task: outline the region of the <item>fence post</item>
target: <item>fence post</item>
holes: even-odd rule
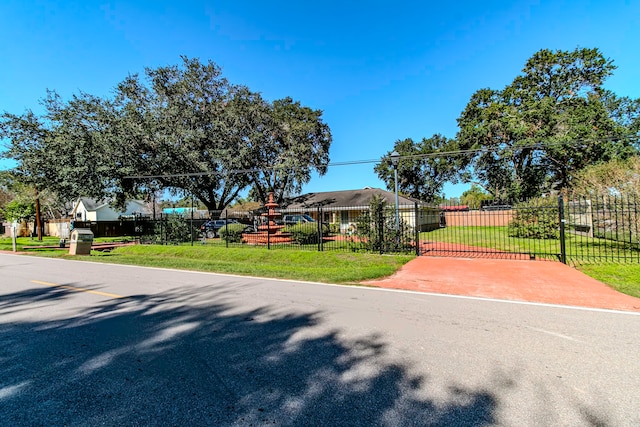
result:
[[[191,246],[195,245],[194,244],[194,232],[193,228],[194,212],[194,208],[193,195],[191,195],[191,208],[190,227],[190,234]]]
[[[385,220],[384,213],[382,207],[380,207],[378,214],[378,219],[377,223],[378,229],[378,242],[380,254],[384,254],[385,247],[384,240],[384,230]]]
[[[320,206],[318,206],[317,209],[317,232],[319,237],[318,244],[318,251],[322,251],[323,249],[323,243],[322,222],[322,210]]]
[[[562,263],[567,264],[566,257],[566,252],[565,229],[564,206],[563,196],[559,194],[558,199],[559,225],[560,229],[560,250],[561,248],[560,260]]]
[[[164,219],[164,236],[163,245],[167,245],[169,244],[168,237],[168,232],[169,224],[168,222],[169,214],[165,214]]]
[[[271,249],[270,240],[270,236],[271,234],[270,229],[271,223],[270,225],[271,220],[268,215],[266,216],[267,220],[267,249],[269,250]],[[268,209],[267,212],[268,213],[269,213]]]
[[[228,250],[229,247],[229,242],[228,223],[228,218],[229,220],[228,213],[228,209],[225,209],[225,226],[224,224],[225,230],[225,245]]]
[[[419,203],[415,202],[414,203],[415,211],[414,209],[415,217],[414,227],[415,231],[415,250],[416,256],[420,256],[420,230],[419,217],[418,204]]]

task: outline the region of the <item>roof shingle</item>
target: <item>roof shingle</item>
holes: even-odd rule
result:
[[[308,193],[292,198],[286,208],[305,208],[321,206],[346,207],[349,206],[369,206],[371,199],[374,195],[380,195],[388,204],[395,204],[395,193],[377,188],[367,188],[361,189],[326,192]],[[412,205],[415,203],[421,203],[419,200],[402,196],[398,196],[399,205]]]

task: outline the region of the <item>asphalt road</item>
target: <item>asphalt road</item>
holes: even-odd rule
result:
[[[202,425],[443,426],[447,425],[558,426],[640,426],[640,318],[639,314],[485,300],[356,287],[347,287],[121,266],[0,254],[0,425],[14,426],[177,425]]]

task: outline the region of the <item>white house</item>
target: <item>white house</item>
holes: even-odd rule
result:
[[[118,211],[111,207],[107,201],[96,201],[92,199],[81,197],[74,204],[71,216],[73,220],[88,222],[111,221],[118,221],[122,216],[145,215],[150,215],[151,213],[147,204],[140,200],[134,200],[128,201],[124,211]]]

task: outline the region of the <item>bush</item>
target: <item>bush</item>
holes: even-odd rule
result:
[[[161,244],[178,244],[191,241],[192,231],[188,222],[183,219],[180,215],[169,215],[162,218],[161,220],[146,224],[141,235],[141,240],[146,243]]]
[[[365,212],[356,220],[355,239],[351,239],[351,246],[352,250],[365,250],[383,253],[404,252],[410,252],[413,250],[414,232],[413,227],[410,226],[400,217],[400,224],[396,224],[395,207],[388,205],[380,196],[375,196],[371,199],[369,210]]]
[[[316,222],[309,222],[307,223],[300,223],[293,225],[287,226],[283,231],[290,233],[295,242],[299,244],[314,244],[319,242],[318,226]]]
[[[242,235],[245,231],[247,227],[246,225],[238,223],[231,223],[219,229],[218,233],[221,239],[226,241],[230,243],[237,243],[242,242]]]
[[[537,198],[529,201],[520,203],[516,205],[514,216],[508,227],[508,233],[510,237],[514,237],[540,239],[559,239],[559,218],[558,203],[555,198]]]
[[[594,194],[609,195],[611,194],[622,195],[634,200],[640,198],[640,156],[636,155],[624,160],[616,159],[603,163],[599,163],[588,166],[581,170],[573,180],[572,185],[574,194],[588,198],[592,198]]]

